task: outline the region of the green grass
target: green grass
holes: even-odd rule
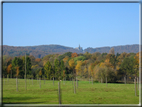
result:
[[[64,85],[63,80],[61,83],[61,87],[62,97],[61,95],[62,100],[62,104],[139,104],[139,96],[135,96],[134,85],[135,84],[118,84],[108,83],[108,84],[107,88],[105,83],[96,83],[92,84],[91,82],[89,85],[89,81],[79,81],[77,91],[76,89],[76,94],[74,94],[73,89],[72,81],[66,81]],[[6,104],[58,104],[58,81],[55,81],[53,86],[53,82],[49,80],[46,80],[44,85],[44,80],[41,81],[41,87],[40,89],[39,82],[40,81],[34,80],[33,81],[33,86],[32,84],[32,80],[27,79],[27,92],[25,89],[25,80],[23,79],[18,79],[19,83],[18,92],[16,90],[16,79],[9,79],[9,83],[6,78],[4,79],[3,80],[3,103]]]

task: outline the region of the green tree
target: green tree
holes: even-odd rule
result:
[[[24,65],[22,59],[18,58],[20,57],[15,57],[12,61],[12,68],[13,74],[12,75],[16,74],[16,67],[19,67],[19,72],[20,70],[19,74],[23,79],[24,77],[24,73],[23,69],[22,69]]]
[[[64,61],[62,59],[61,62],[60,66],[61,72],[61,78],[63,75],[63,71],[65,71]]]
[[[124,58],[123,62],[121,64],[120,69],[125,77],[127,77],[127,75],[135,73],[134,72],[134,58]]]
[[[31,68],[32,64],[31,66],[31,60],[27,55],[26,60],[26,67],[27,73],[25,74],[30,75],[32,74]]]
[[[47,62],[44,67],[45,74],[47,77],[47,79],[50,79],[52,75],[53,78],[54,76],[54,72],[53,72],[51,63],[48,61]]]
[[[55,76],[57,79],[61,78],[61,73],[59,60],[57,59],[55,59],[54,64]]]

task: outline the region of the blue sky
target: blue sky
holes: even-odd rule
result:
[[[56,44],[75,48],[80,44],[84,49],[88,47],[92,47],[94,48],[98,47],[111,46],[124,45],[139,44],[139,3],[4,3],[3,6],[3,45],[16,46],[32,46],[43,45]]]

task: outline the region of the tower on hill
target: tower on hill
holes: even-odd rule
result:
[[[82,51],[83,51],[82,46],[81,48],[79,43],[79,47],[75,48],[76,49]]]

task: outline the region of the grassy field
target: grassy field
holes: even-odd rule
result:
[[[89,85],[89,81],[79,81],[78,83],[78,87],[76,91],[76,94],[74,94],[73,89],[72,81],[65,81],[65,85],[62,80],[61,83],[61,87],[62,97],[61,95],[62,100],[62,104],[139,104],[139,96],[135,96],[134,85],[135,84],[118,84],[108,83],[107,88],[105,83],[96,83],[92,84],[91,82]],[[39,82],[40,81],[34,80],[32,85],[32,80],[27,79],[27,92],[25,89],[25,81],[24,79],[20,79],[18,80],[19,82],[18,93],[16,90],[16,79],[9,79],[9,83],[6,78],[4,79],[3,80],[3,103],[6,104],[58,104],[58,81],[55,81],[53,86],[53,82],[49,80],[48,81],[46,80],[44,85],[44,80],[41,80],[41,87],[40,89]]]

